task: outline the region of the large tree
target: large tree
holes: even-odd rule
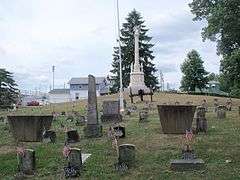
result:
[[[240,71],[238,65],[231,62],[239,62],[235,60],[240,58],[240,53],[239,55],[240,45],[240,0],[193,0],[190,6],[192,12],[195,16],[194,21],[200,21],[205,20],[207,23],[206,27],[203,28],[202,34],[203,40],[209,39],[217,42],[217,50],[218,54],[223,56],[222,57],[220,71],[220,75],[219,79],[221,83],[222,90],[230,93],[234,95],[240,95],[236,89],[240,87],[240,82],[233,77],[239,77]]]
[[[157,77],[154,75],[157,70],[153,62],[154,59],[153,52],[151,49],[154,45],[150,43],[152,38],[147,35],[148,30],[144,24],[144,21],[140,13],[135,10],[129,13],[126,19],[126,23],[123,23],[123,26],[121,30],[121,36],[120,38],[122,54],[121,52],[122,62],[123,87],[125,88],[128,87],[130,80],[131,64],[134,63],[134,26],[140,26],[139,48],[140,62],[143,66],[145,82],[146,86],[156,88],[158,83]],[[113,75],[112,78],[113,82],[112,91],[117,92],[120,86],[119,79],[119,47],[114,47],[113,59],[112,66],[112,70],[110,71]]]
[[[203,64],[203,62],[199,54],[196,50],[193,50],[187,54],[187,57],[181,66],[181,70],[183,74],[182,80],[181,83],[181,89],[183,89],[185,91],[195,91],[196,87],[197,88],[201,90],[206,87],[206,85],[208,82],[208,76],[207,78],[208,73],[205,70]]]
[[[14,80],[12,74],[4,69],[0,69],[0,108],[4,108],[9,107],[14,103],[16,103],[18,95],[19,95],[18,91],[16,87],[17,85]]]

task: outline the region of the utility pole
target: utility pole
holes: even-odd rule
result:
[[[120,79],[120,88],[119,93],[120,107],[120,111],[122,112],[124,111],[123,96],[123,90],[122,75],[122,64],[121,49],[120,33],[120,25],[119,10],[119,4],[118,0],[117,1],[117,16],[118,32],[118,41],[119,45],[118,43],[119,47],[119,63]]]
[[[55,66],[53,64],[52,69],[52,87],[54,91],[54,82],[55,78],[54,74],[55,70]]]

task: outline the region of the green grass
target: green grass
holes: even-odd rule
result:
[[[63,172],[63,166],[67,163],[62,155],[62,150],[64,143],[65,135],[64,130],[60,126],[60,122],[66,126],[76,128],[80,135],[80,142],[72,146],[78,147],[85,153],[91,153],[92,155],[85,164],[82,174],[81,179],[150,179],[240,179],[240,119],[237,108],[240,104],[240,100],[233,99],[234,108],[232,112],[228,112],[226,119],[220,121],[216,119],[216,115],[211,110],[207,113],[208,127],[208,135],[200,134],[196,136],[193,146],[197,156],[205,161],[206,165],[205,169],[200,171],[176,172],[170,170],[170,159],[181,158],[182,135],[166,135],[162,133],[161,127],[156,108],[151,112],[149,118],[150,122],[143,124],[138,124],[138,114],[134,113],[130,117],[126,116],[122,124],[126,125],[126,138],[119,140],[119,144],[126,143],[131,143],[136,145],[136,162],[134,167],[124,174],[120,174],[114,170],[114,165],[117,161],[116,153],[112,148],[107,136],[107,130],[110,124],[104,124],[104,133],[103,137],[94,139],[86,139],[83,134],[83,127],[75,127],[74,122],[68,122],[62,117],[53,122],[52,127],[57,133],[57,144],[29,143],[24,143],[24,147],[33,148],[36,152],[37,173],[32,179],[64,179]],[[17,160],[15,151],[16,145],[10,133],[7,125],[1,124],[0,127],[1,134],[0,139],[0,179],[13,179],[17,171]],[[166,102],[173,104],[176,100],[184,103],[187,101],[192,101],[197,105],[205,97],[211,106],[214,97],[208,97],[181,95],[158,94],[154,97],[155,101],[155,105]],[[52,109],[58,112],[72,110],[72,104],[62,104],[40,108],[19,110],[19,114],[25,113],[30,114],[50,113]],[[87,113],[85,107],[86,102],[79,102],[75,104],[74,110],[83,114]],[[117,98],[115,97],[101,97],[99,100],[99,110],[102,100],[106,99]],[[218,98],[222,104],[227,100],[223,98]],[[135,104],[139,107],[145,106],[139,102]],[[226,160],[231,160],[231,163],[226,163]]]

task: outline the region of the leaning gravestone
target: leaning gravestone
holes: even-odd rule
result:
[[[226,110],[227,110],[226,106],[221,105],[217,107],[217,119],[225,119],[226,117]]]
[[[84,129],[84,132],[85,136],[89,138],[100,137],[102,136],[102,126],[99,122],[98,120],[97,103],[96,88],[95,77],[91,75],[89,75],[88,78],[88,104],[87,121],[87,125]]]
[[[195,115],[197,115],[193,118],[196,120],[196,130],[197,134],[199,132],[205,132],[206,134],[207,130],[207,120],[205,116],[206,112],[206,108],[202,106],[198,106],[200,107],[197,107]]]
[[[131,144],[123,144],[119,146],[119,152],[118,163],[119,165],[123,165],[123,164],[127,166],[128,168],[133,166],[135,162],[135,154],[136,148],[135,150],[135,145]]]
[[[18,166],[20,173],[27,175],[33,175],[35,171],[36,167],[36,164],[35,151],[31,149],[27,149],[19,148],[17,150]]]
[[[104,122],[121,122],[122,120],[122,115],[120,113],[120,105],[119,101],[104,101],[103,104],[103,113],[101,117],[101,121]]]
[[[19,116],[11,115],[13,116],[8,116],[8,120],[10,127],[10,129],[14,137],[17,141],[26,142],[37,142],[42,141],[42,134],[45,128],[45,130],[46,130],[50,129],[53,118],[53,116],[52,115],[48,116]]]
[[[184,134],[187,129],[191,129],[192,125],[192,123],[196,106],[188,105],[158,105],[158,111],[161,124],[163,132],[166,134]]]

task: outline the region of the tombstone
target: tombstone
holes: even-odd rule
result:
[[[199,170],[203,168],[204,168],[204,161],[201,159],[197,159],[196,154],[195,156],[194,150],[190,149],[189,145],[186,145],[184,149],[182,151],[182,159],[171,160],[170,163],[170,168],[175,171],[195,170]]]
[[[76,117],[75,121],[76,119],[76,121],[75,125],[78,126],[84,126],[86,124],[86,120],[85,116],[79,115],[81,116]]]
[[[122,120],[122,115],[120,113],[120,105],[119,101],[103,101],[103,113],[101,117],[101,121],[104,122],[121,122]]]
[[[116,125],[118,126],[114,126],[113,128],[115,132],[115,136],[118,138],[124,138],[125,136],[125,127],[120,125]]]
[[[183,134],[185,133],[187,129],[191,129],[192,125],[192,123],[196,106],[188,105],[158,105],[158,112],[162,128],[164,134]]]
[[[118,163],[119,165],[124,164],[128,167],[132,167],[134,165],[135,161],[135,154],[136,148],[135,150],[135,145],[129,144],[123,144],[119,146],[119,152]]]
[[[144,122],[148,122],[148,111],[140,111],[139,114],[139,121],[140,123]]]
[[[206,112],[208,111],[208,107],[206,99],[205,98],[202,102],[202,105],[200,106],[204,107]]]
[[[207,130],[207,120],[205,116],[206,112],[206,108],[202,106],[198,106],[196,110],[194,119],[196,120],[196,133],[201,132],[205,132],[206,134]]]
[[[10,127],[10,129],[15,139],[16,140],[22,142],[41,142],[42,140],[42,136],[44,129],[46,130],[50,129],[53,118],[53,116],[52,115],[48,116],[28,116],[26,115],[22,116],[18,116],[12,115],[14,116],[8,116],[8,120]]]
[[[95,81],[95,77],[91,75],[89,75],[88,78],[88,106],[87,121],[87,125],[84,129],[84,133],[86,137],[90,138],[101,137],[102,135],[102,126],[99,122],[98,119],[97,104],[96,87]]]
[[[225,119],[226,117],[226,108],[227,110],[226,106],[220,105],[219,107],[218,105],[217,112],[217,119]]]
[[[219,105],[218,100],[216,97],[214,100],[214,112],[216,113]]]
[[[43,133],[43,138],[42,138],[44,143],[55,143],[56,141],[56,132],[52,130],[45,130]]]
[[[232,109],[232,100],[230,98],[226,103],[226,109],[229,111],[233,110]]]
[[[79,142],[79,138],[80,140],[79,135],[77,131],[78,130],[70,130],[66,132],[66,141],[69,143],[74,143]]]
[[[17,155],[18,161],[18,166],[20,173],[22,173],[26,175],[34,175],[35,170],[36,168],[36,164],[35,151],[31,149],[25,149],[20,152],[19,151]]]

